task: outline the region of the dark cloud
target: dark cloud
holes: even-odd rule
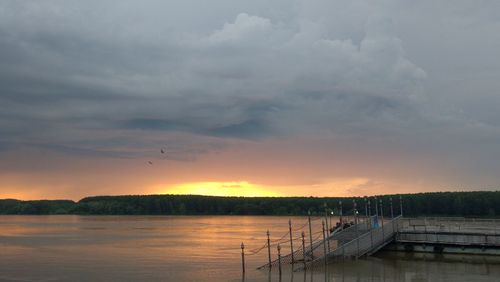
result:
[[[499,21],[486,6],[472,9],[467,1],[454,2],[451,9],[435,7],[431,1],[403,4],[388,0],[383,3],[317,0],[288,2],[246,1],[211,1],[210,5],[191,1],[179,2],[148,1],[140,4],[133,1],[118,5],[110,1],[48,1],[43,4],[26,1],[3,1],[0,7],[0,152],[9,151],[18,143],[67,154],[135,158],[157,146],[166,135],[180,134],[174,159],[193,159],[196,154],[220,149],[228,139],[263,140],[276,137],[292,138],[311,135],[339,140],[346,143],[403,148],[413,152],[440,152],[455,162],[482,158],[489,165],[498,163],[497,142],[500,135],[498,109],[498,64],[495,60],[500,40],[498,36]],[[409,12],[414,10],[431,12],[417,17]],[[206,143],[205,137],[217,139]],[[198,137],[202,142],[190,142]]]
[[[265,136],[269,136],[270,132],[272,133],[269,126],[265,121],[253,120],[249,120],[242,122],[211,129],[208,130],[208,133],[218,136],[227,137],[252,138],[260,137]]]
[[[173,120],[149,119],[132,119],[120,123],[125,129],[134,129],[162,131],[184,131],[204,135],[235,138],[247,138],[251,139],[260,137],[271,136],[273,133],[269,125],[265,121],[257,120],[248,120],[234,124],[230,124],[221,126],[216,126],[208,128],[202,127],[195,123],[190,124],[182,120],[177,121]]]
[[[155,130],[172,130],[189,131],[193,129],[191,126],[181,121],[179,122],[169,120],[153,119],[133,119],[123,122],[122,124],[124,128],[131,129]]]

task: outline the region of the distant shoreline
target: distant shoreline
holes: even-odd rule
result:
[[[339,201],[342,201],[343,215],[349,215],[353,213],[353,200],[356,200],[357,207],[359,214],[365,214],[365,199],[361,197],[233,197],[186,195],[126,195],[122,196],[104,196],[86,197],[76,202],[71,200],[33,200],[25,201],[13,199],[0,199],[0,215],[55,215],[59,214],[92,215],[265,215],[303,216],[310,212],[314,215],[325,215],[325,205],[329,212],[338,215],[340,211]],[[402,197],[404,214],[408,216],[424,216],[495,217],[500,215],[500,191],[475,191],[473,192],[436,192],[409,194],[397,194],[377,196],[378,201],[382,200],[384,215],[391,216],[390,199],[392,199],[394,214],[400,214],[399,198]],[[375,210],[375,197],[369,197],[373,214]]]

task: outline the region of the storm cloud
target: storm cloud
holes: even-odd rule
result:
[[[388,161],[403,165],[416,156],[429,155],[428,164],[449,166],[447,177],[457,176],[471,184],[498,186],[500,179],[493,168],[500,166],[500,131],[499,92],[500,65],[496,60],[500,48],[498,3],[494,1],[456,1],[450,2],[418,1],[258,1],[123,1],[0,1],[0,152],[4,168],[26,148],[94,159],[103,158],[131,159],[152,158],[159,147],[170,146],[165,157],[172,160],[193,161],[200,155],[237,148],[238,141],[245,145],[276,140],[302,140],[305,136],[320,140],[324,150],[342,150],[354,160],[373,163]],[[305,142],[304,148],[317,145]]]

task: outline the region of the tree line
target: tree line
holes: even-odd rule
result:
[[[402,197],[404,216],[440,216],[477,217],[496,217],[500,215],[500,191],[489,191],[487,192],[443,192],[385,195],[374,197],[233,197],[223,197],[188,195],[138,195],[116,196],[100,196],[84,198],[77,202],[69,200],[47,200],[25,201],[10,199],[0,200],[0,214],[7,215],[23,214],[30,215],[70,214],[87,215],[306,215],[310,213],[314,215],[325,214],[325,209],[337,215],[341,212],[339,201],[342,201],[342,211],[344,215],[353,214],[355,200],[359,214],[365,214],[365,200],[371,201],[371,214],[375,214],[375,202],[378,201],[378,208],[380,214],[380,200],[382,200],[382,209],[385,216],[391,216],[390,202],[392,198],[393,207],[392,212],[397,216],[400,212],[399,198]]]

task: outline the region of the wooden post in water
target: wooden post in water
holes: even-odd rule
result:
[[[281,248],[279,242],[277,246],[278,256],[279,271],[280,277],[282,272],[281,261],[281,252],[280,254]]]
[[[315,258],[314,257],[313,252],[313,242],[312,235],[311,218],[311,213],[309,209],[308,211],[308,217],[309,231],[309,235],[310,245],[311,259]]]
[[[302,243],[303,259],[304,269],[305,271],[306,261],[305,245],[305,234],[302,230],[301,237],[302,235]]]
[[[244,249],[244,244],[242,241],[241,245],[241,249],[242,265],[242,272],[245,273],[245,264]]]
[[[268,229],[267,232],[267,241],[268,255],[269,269],[270,271],[272,266],[271,263],[271,250],[270,237],[270,233]]]
[[[293,266],[294,263],[294,256],[293,241],[293,237],[292,228],[291,219],[289,219],[289,228],[290,242],[291,258],[291,262]]]
[[[326,259],[327,251],[326,246],[325,229],[325,223],[326,222],[322,221],[322,226],[323,242],[324,250],[324,254],[325,266],[326,264]]]

